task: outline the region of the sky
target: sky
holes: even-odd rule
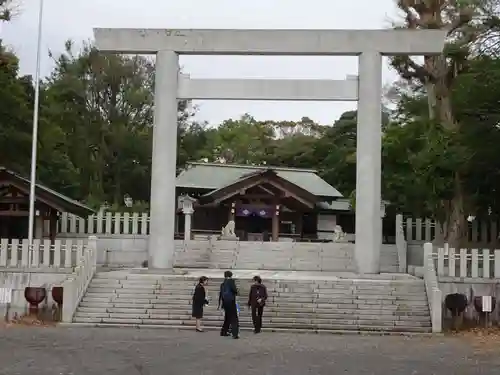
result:
[[[232,0],[75,0],[44,0],[42,47],[42,74],[49,74],[52,64],[47,51],[62,52],[65,41],[69,39],[78,42],[93,39],[93,27],[162,28],[275,29],[374,29],[387,28],[397,16],[394,0],[353,0],[349,1],[315,0],[254,0],[245,2]],[[265,78],[312,79],[343,79],[346,75],[357,74],[357,57],[272,57],[218,56],[181,56],[180,61],[183,71],[195,78]],[[215,125],[229,118],[237,118],[247,112],[259,120],[285,120],[296,121],[306,116],[321,124],[332,124],[344,111],[355,109],[356,103],[340,102],[272,102],[238,101],[201,101],[193,103],[200,108],[195,119]],[[21,59],[21,74],[34,74],[36,65],[37,21],[40,0],[13,0],[18,2],[17,13],[13,21],[0,26],[0,38],[14,49]],[[383,75],[384,84],[390,83],[397,76],[385,64]]]

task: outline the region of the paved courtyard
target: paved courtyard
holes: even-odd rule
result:
[[[40,375],[174,375],[251,374],[302,375],[306,374],[323,375],[339,374],[360,375],[366,374],[377,375],[430,375],[434,374],[445,375],[498,375],[500,371],[500,350],[493,345],[481,348],[464,339],[444,337],[400,337],[350,336],[264,333],[257,336],[247,333],[239,340],[219,337],[216,332],[197,334],[193,332],[157,329],[153,330],[126,328],[38,328],[15,327],[0,330],[0,374],[17,375],[35,374]]]

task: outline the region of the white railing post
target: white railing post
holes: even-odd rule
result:
[[[87,244],[87,250],[90,249],[94,250],[95,254],[97,251],[97,240],[98,240],[96,236],[89,236]]]
[[[432,288],[432,302],[433,308],[431,317],[432,333],[438,333],[442,332],[442,291],[438,287]]]
[[[442,293],[439,286],[434,263],[433,254],[433,244],[427,241],[424,245],[424,261],[423,265],[424,271],[424,279],[430,312],[431,316],[432,332],[437,333],[442,332]]]
[[[398,256],[398,262],[399,272],[403,273],[407,273],[407,242],[405,238],[404,230],[403,225],[403,215],[399,214],[396,217],[396,245]]]
[[[75,288],[75,284],[76,280],[72,277],[70,277],[63,282],[63,298],[62,315],[61,320],[65,323],[71,323],[75,309],[74,308],[74,301],[76,292]]]
[[[62,321],[66,323],[71,323],[75,312],[93,277],[96,271],[97,265],[97,236],[90,236],[86,248],[85,248],[82,256],[77,259],[77,263],[72,274],[63,284],[63,298]]]

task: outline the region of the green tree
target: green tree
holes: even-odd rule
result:
[[[274,138],[275,136],[273,128],[269,123],[258,121],[248,114],[244,114],[240,119],[236,120],[230,119],[225,121],[218,127],[217,131],[212,132],[207,145],[212,151],[212,160],[222,159],[228,163],[247,164],[260,164],[266,160],[267,156],[274,152]]]
[[[392,65],[403,78],[420,87],[425,87],[427,98],[428,118],[431,124],[442,127],[444,133],[436,130],[435,134],[442,134],[448,141],[444,143],[436,143],[436,147],[450,147],[443,153],[461,152],[468,149],[459,143],[464,139],[460,136],[462,125],[454,110],[452,102],[452,92],[455,81],[467,68],[471,54],[481,49],[480,44],[498,24],[495,0],[471,0],[467,1],[435,0],[422,1],[418,0],[396,0],[397,6],[405,15],[404,23],[400,27],[411,29],[420,29],[437,28],[447,30],[448,34],[447,44],[443,54],[435,56],[425,56],[422,65],[408,56],[399,56],[392,59]],[[465,233],[466,224],[465,217],[469,213],[471,204],[464,188],[464,176],[467,172],[465,163],[458,166],[451,178],[453,193],[451,197],[443,195],[441,203],[434,214],[439,217],[444,217],[447,225],[445,229],[445,238],[448,242],[457,245]],[[468,160],[469,154],[455,155],[453,157],[460,160]]]
[[[78,197],[91,203],[100,204],[105,201],[119,205],[123,203],[123,198],[127,193],[136,201],[149,201],[151,168],[154,91],[154,63],[145,57],[116,55],[99,53],[92,45],[86,44],[81,51],[74,53],[72,42],[66,42],[65,52],[58,56],[54,56],[55,68],[47,82],[46,94],[50,109],[46,111],[47,120],[58,124],[67,136],[68,158],[75,165],[79,175],[77,180],[80,187]],[[179,128],[192,116],[185,102],[180,102],[179,107]]]
[[[314,148],[314,159],[321,176],[344,195],[349,196],[355,188],[356,182],[356,148],[357,126],[357,111],[349,111],[342,114],[338,120],[325,133],[317,142]]]
[[[29,92],[31,85],[28,77],[22,78],[18,78],[19,68],[19,62],[17,57],[12,53],[6,50],[0,42],[0,151],[0,165],[7,167],[19,173],[29,173],[31,142],[31,117],[32,111],[29,105]]]
[[[487,215],[490,210],[498,213],[498,198],[496,193],[499,182],[500,164],[496,156],[496,149],[500,141],[499,114],[496,103],[500,100],[500,60],[484,56],[471,59],[467,68],[455,79],[451,94],[454,116],[460,124],[460,132],[451,132],[429,117],[426,94],[419,92],[403,96],[398,104],[395,119],[385,132],[383,145],[384,189],[387,198],[398,207],[400,211],[415,215],[433,216],[444,222],[447,218],[446,213],[450,208],[456,191],[456,172],[461,170],[461,186],[464,196],[467,196],[468,212],[478,216]]]

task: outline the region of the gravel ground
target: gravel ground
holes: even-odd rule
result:
[[[358,375],[366,374],[377,375],[451,375],[500,375],[500,345],[475,345],[468,339],[453,337],[413,337],[355,336],[266,333],[255,335],[245,332],[240,340],[220,337],[217,332],[197,333],[193,332],[159,329],[109,328],[57,328],[11,327],[0,330],[0,374],[11,375],[115,375],[210,375],[251,374],[302,375],[306,374],[323,375],[341,374]]]

